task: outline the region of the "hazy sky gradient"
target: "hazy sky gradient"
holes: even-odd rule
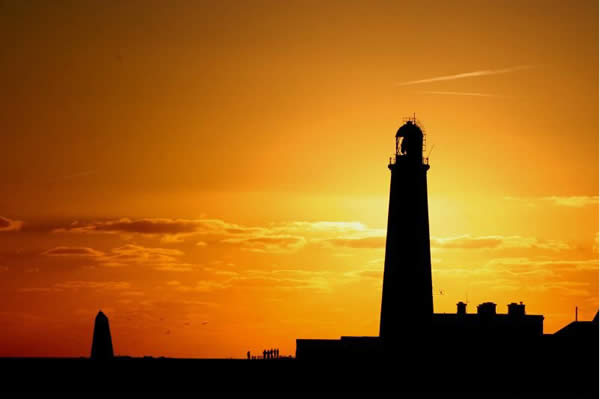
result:
[[[0,167],[0,355],[78,356],[90,354],[93,318],[100,307],[110,318],[116,354],[192,356],[240,356],[278,346],[283,354],[293,354],[296,338],[336,338],[342,335],[376,335],[378,331],[389,184],[387,161],[394,148],[394,134],[404,118],[415,113],[427,132],[427,153],[432,147],[429,187],[435,310],[454,313],[456,302],[469,298],[469,312],[480,302],[491,300],[502,313],[510,301],[524,301],[528,313],[545,315],[545,332],[553,332],[574,318],[575,305],[590,320],[598,309],[598,3],[594,1],[387,1],[18,1],[0,0],[0,121],[2,125]]]

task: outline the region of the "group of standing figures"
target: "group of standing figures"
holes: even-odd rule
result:
[[[263,350],[263,355],[262,359],[275,359],[279,358],[279,349],[272,349],[266,350],[267,349]],[[249,350],[247,353],[247,357],[250,361],[250,359],[256,359],[261,357],[259,356],[251,356],[251,354]]]

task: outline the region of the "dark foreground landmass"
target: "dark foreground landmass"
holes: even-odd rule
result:
[[[104,361],[84,359],[22,359],[0,359],[2,390],[9,391],[379,391],[475,393],[479,392],[500,393],[500,397],[549,397],[546,393],[559,393],[561,397],[598,397],[598,353],[591,355],[590,362],[557,364],[526,361],[518,361],[511,365],[472,363],[467,359],[456,362],[444,357],[432,357],[408,364],[400,358],[387,361],[352,360],[336,361],[329,359],[318,361],[305,361],[293,359],[261,360],[137,358],[120,358]]]

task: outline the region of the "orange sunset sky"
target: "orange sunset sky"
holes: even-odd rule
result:
[[[276,347],[283,355],[294,354],[296,339],[378,334],[390,171],[386,167],[401,119],[414,113],[425,127],[430,160],[429,203],[435,312],[455,312],[455,303],[467,300],[469,313],[483,301],[494,301],[503,314],[509,302],[524,301],[528,314],[544,314],[544,331],[550,334],[574,319],[576,305],[581,319],[592,319],[598,308],[598,1],[590,1],[150,1],[34,1],[0,0],[0,299],[0,356],[89,356],[94,316],[100,308],[109,316],[116,354],[191,357],[238,357]]]

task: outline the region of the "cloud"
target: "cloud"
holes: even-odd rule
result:
[[[167,219],[161,218],[132,220],[128,218],[123,218],[118,220],[95,222],[80,226],[55,229],[55,232],[92,233],[133,233],[153,235],[189,233],[198,231],[199,228],[203,227],[209,229],[211,228],[209,221],[184,220],[180,219]]]
[[[119,267],[135,265],[141,265],[150,267],[156,270],[165,271],[176,271],[180,272],[193,270],[194,266],[191,264],[179,261],[179,258],[185,254],[181,251],[176,249],[154,248],[131,244],[127,244],[113,249],[98,260],[103,266],[112,267]]]
[[[133,220],[128,218],[115,220],[91,222],[80,225],[64,227],[54,229],[54,233],[103,234],[118,234],[128,237],[135,235],[158,237],[164,242],[173,243],[181,242],[190,237],[202,236],[206,237],[215,236],[219,242],[218,237],[230,238],[246,236],[248,237],[269,234],[269,230],[265,228],[241,226],[216,219],[182,219],[150,218]],[[201,241],[206,245],[210,244],[206,238]]]
[[[21,288],[17,291],[26,293],[31,292],[60,292],[68,290],[76,290],[115,291],[122,291],[130,289],[132,285],[128,282],[122,281],[94,281],[72,280],[71,281],[67,281],[56,283],[50,287],[31,287]]]
[[[194,291],[201,292],[210,292],[215,290],[222,289],[228,287],[228,285],[223,283],[215,282],[217,281],[201,280],[203,281],[198,281],[193,288]]]
[[[0,216],[0,232],[17,231],[21,230],[23,223],[22,221],[14,220],[12,220],[8,218]]]
[[[226,283],[208,280],[197,281],[195,285],[185,285],[175,279],[166,283],[166,285],[178,291],[185,292],[199,292],[204,293],[211,292],[229,287],[230,285]]]
[[[121,292],[119,295],[123,296],[127,296],[132,297],[130,296],[136,297],[140,297],[145,296],[145,292],[141,291],[123,291],[125,292]]]
[[[91,259],[99,266],[110,267],[143,266],[163,271],[193,271],[194,265],[180,261],[180,257],[184,255],[182,251],[175,249],[145,247],[140,245],[131,244],[128,244],[112,249],[108,252],[103,252],[92,248],[84,247],[66,247],[68,246],[55,247],[42,253],[46,256],[83,257]]]
[[[469,284],[501,291],[546,291],[565,296],[585,296],[592,295],[594,288],[590,281],[581,281],[582,272],[593,273],[597,277],[599,259],[570,259],[550,258],[545,256],[540,258],[515,257],[495,258],[480,266],[452,267],[436,267],[433,271],[434,275],[448,276],[456,280],[460,279],[469,282]]]
[[[431,238],[431,246],[439,248],[448,248],[455,249],[457,248],[464,249],[498,248],[502,244],[503,240],[501,237],[489,236],[491,237],[472,237],[468,235],[446,238]]]
[[[276,275],[266,273],[262,274],[254,274],[239,276],[231,280],[231,284],[236,287],[243,288],[273,289],[288,290],[314,290],[329,291],[331,288],[332,280],[316,276],[312,276],[290,277],[282,275]]]
[[[213,273],[217,275],[226,276],[230,276],[228,277],[234,276],[238,276],[240,273],[236,271],[227,270],[223,270],[214,268],[207,267],[203,269],[205,270],[205,271]]]
[[[591,291],[586,287],[590,287],[590,283],[586,282],[568,281],[555,281],[553,282],[541,282],[540,284],[530,285],[525,288],[528,290],[533,291],[546,292],[550,291],[559,293],[566,296],[575,296],[579,297],[584,296],[591,296]]]
[[[598,205],[599,200],[599,196],[572,196],[564,197],[552,196],[542,198],[542,200],[551,202],[555,205],[559,206],[574,207],[582,207],[590,205]]]
[[[218,219],[179,219],[157,218],[149,218],[133,220],[128,218],[121,218],[123,219],[104,221],[92,222],[85,224],[54,229],[54,232],[85,233],[133,234],[165,236],[169,240],[177,241],[175,240],[191,235],[206,235],[210,234],[232,236],[256,235],[272,232],[272,229],[265,227],[250,227],[226,222]]]
[[[92,234],[119,234],[130,237],[135,234],[158,237],[164,242],[180,242],[190,237],[202,237],[202,240],[196,242],[198,246],[206,246],[217,243],[237,246],[243,250],[268,253],[284,253],[296,251],[305,246],[308,241],[308,237],[334,237],[341,233],[365,235],[373,231],[360,222],[343,222],[321,221],[311,222],[297,221],[261,226],[245,226],[227,222],[217,219],[178,219],[150,218],[134,220],[127,218],[122,219],[84,223],[54,229],[54,233]]]
[[[113,256],[115,259],[143,261],[147,261],[152,262],[173,260],[175,256],[179,256],[184,255],[182,251],[176,249],[156,248],[152,248],[131,244],[126,244],[126,245],[112,249]]]
[[[123,219],[91,222],[80,225],[79,224],[54,229],[54,232],[89,233],[130,233],[154,235],[173,235],[190,233],[209,234],[218,234],[236,236],[263,234],[268,233],[272,234],[286,232],[304,232],[311,231],[316,232],[339,231],[365,231],[369,229],[361,222],[338,222],[322,221],[312,222],[296,221],[264,226],[245,226],[228,222],[218,219],[184,219],[150,218],[133,220],[128,218]]]
[[[193,270],[195,266],[193,264],[185,263],[161,263],[163,264],[159,264],[152,266],[156,270],[162,271],[181,272],[188,272]]]
[[[339,280],[348,279],[341,273],[335,273],[331,271],[319,271],[295,269],[283,269],[263,270],[251,269],[237,272],[233,274],[225,274],[227,278],[219,282],[220,286],[214,285],[215,281],[213,280],[198,283],[195,287],[186,287],[179,290],[196,291],[202,291],[203,284],[211,283],[207,288],[211,290],[223,288],[242,289],[268,289],[291,290],[300,289],[305,290],[309,289],[330,291],[331,285]],[[212,272],[216,275],[221,275],[217,269],[213,269],[207,268],[206,271]]]
[[[496,288],[499,283],[505,290],[509,287],[523,291],[551,292],[565,296],[591,296],[592,283],[584,281],[573,281],[573,272],[586,271],[594,272],[597,277],[598,267],[598,259],[569,260],[557,259],[500,258],[490,260],[487,265],[481,269],[480,275],[494,276],[493,280],[479,278],[471,284],[486,285]]]
[[[489,261],[488,264],[493,267],[500,266],[507,266],[517,270],[526,268],[531,269],[536,268],[563,272],[566,271],[598,271],[599,265],[599,259],[581,259],[575,260],[553,259],[541,259],[519,258],[497,258]]]
[[[385,247],[386,233],[384,229],[373,229],[359,222],[315,221],[317,222],[296,221],[260,226],[246,226],[227,222],[217,219],[146,219],[134,220],[126,219],[79,224],[65,228],[55,229],[56,232],[82,233],[137,234],[154,236],[168,242],[179,242],[191,237],[195,239],[197,246],[226,245],[246,251],[262,253],[282,254],[295,252],[310,244],[315,244],[330,248],[365,249],[380,249]],[[561,250],[570,248],[567,244],[557,241],[546,241],[533,238],[514,236],[484,236],[474,237],[465,234],[463,236],[443,238],[431,237],[432,248],[454,249],[536,248],[540,249]],[[176,266],[165,261],[164,270],[177,270]],[[115,249],[114,260],[126,256]],[[178,256],[178,254],[153,254],[154,257],[163,256]]]
[[[541,204],[550,204],[555,206],[559,206],[575,208],[579,208],[592,205],[597,206],[599,202],[599,196],[557,196],[535,197],[515,197],[507,196],[503,198],[512,201],[518,201],[526,203],[529,207],[534,207]]]
[[[56,283],[53,287],[60,289],[71,289],[76,290],[83,289],[106,290],[125,290],[131,288],[131,284],[129,282],[119,281],[84,281],[79,280],[75,281],[68,281],[60,283]]]
[[[59,246],[61,247],[56,247],[43,252],[43,255],[50,256],[60,256],[93,257],[100,257],[104,255],[104,253],[91,248],[85,247],[75,247]]]
[[[354,278],[365,279],[374,279],[378,281],[383,281],[383,269],[379,270],[369,269],[365,269],[361,270],[353,271],[345,273],[346,276]]]
[[[378,270],[366,268],[364,269],[354,270],[343,272],[332,270],[275,269],[267,270],[258,270],[256,269],[244,270],[231,274],[224,274],[227,278],[219,282],[224,286],[216,288],[249,289],[282,290],[286,291],[301,290],[310,290],[330,292],[335,286],[360,281],[380,281],[382,278],[382,270]],[[216,276],[222,274],[216,269],[212,269],[208,268],[204,270],[211,272]],[[178,281],[168,284],[177,287],[181,284]],[[194,291],[193,287],[186,287],[181,290]]]
[[[572,248],[568,244],[560,241],[552,240],[545,240],[532,237],[510,236],[491,235],[487,236],[479,236],[461,235],[463,236],[441,238],[437,237],[431,237],[431,245],[433,248],[450,249],[494,249],[517,248],[533,248],[558,251]],[[321,238],[312,239],[309,241],[320,243],[326,247],[331,247],[355,249],[378,249],[385,248],[386,240],[385,231],[378,229],[370,229],[362,225],[360,229],[352,230],[343,230],[354,234],[350,236],[337,237],[338,231],[330,231]],[[230,240],[233,241],[242,242],[242,239]],[[331,239],[326,236],[333,236]]]
[[[329,231],[348,232],[364,232],[370,230],[363,223],[354,221],[346,222],[316,221],[318,222],[293,221],[274,228],[283,229],[287,231],[306,231],[325,232]]]
[[[509,73],[533,68],[535,66],[529,65],[522,65],[508,68],[491,70],[482,70],[457,74],[434,77],[425,79],[415,80],[403,82],[397,85],[401,86],[419,84],[435,82],[452,80],[493,75]]]
[[[300,236],[280,235],[275,235],[273,236],[256,236],[233,238],[222,240],[223,243],[234,244],[238,245],[243,249],[254,252],[271,253],[277,253],[292,252],[304,246],[306,242],[305,238]]]
[[[500,236],[498,235],[473,237],[469,235],[462,235],[462,236],[443,238],[431,237],[431,244],[432,248],[450,249],[494,249],[517,248],[543,249],[557,251],[569,249],[572,248],[564,242],[553,240],[543,240],[532,237],[510,236]]]
[[[356,237],[336,238],[323,240],[322,242],[328,245],[339,247],[342,247],[358,249],[377,249],[385,247],[386,237],[384,236],[372,236],[370,237]]]
[[[454,249],[484,249],[507,248],[535,248],[555,250],[570,249],[569,245],[560,241],[544,240],[529,237],[513,236],[478,236],[462,235],[462,236],[442,238],[436,237],[431,237],[431,248]],[[321,241],[329,246],[352,248],[385,248],[386,236],[370,236],[368,237],[352,237],[325,239]]]

